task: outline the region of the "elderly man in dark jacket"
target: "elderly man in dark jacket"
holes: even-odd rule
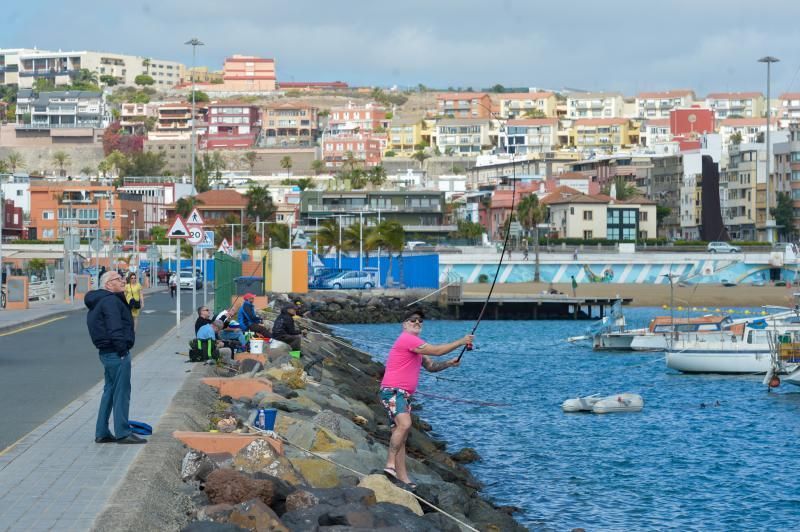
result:
[[[288,304],[282,308],[281,312],[274,322],[271,337],[282,342],[289,344],[292,350],[296,351],[300,350],[302,336],[301,331],[297,329],[294,320],[297,310],[294,304]]]
[[[84,301],[89,310],[87,317],[87,325],[93,343],[99,352],[100,360],[104,367],[105,384],[100,404],[96,426],[95,443],[112,443],[132,444],[147,443],[146,439],[141,438],[132,433],[128,420],[131,389],[131,357],[130,350],[135,342],[134,324],[131,312],[124,297],[125,282],[118,272],[111,270],[101,276],[98,290],[89,291],[84,297]],[[113,409],[114,419],[114,435],[109,430],[109,419]]]

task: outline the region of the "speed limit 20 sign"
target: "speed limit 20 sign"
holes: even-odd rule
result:
[[[188,225],[187,228],[188,233],[187,240],[191,245],[195,245],[201,243],[203,240],[204,232],[201,226]]]

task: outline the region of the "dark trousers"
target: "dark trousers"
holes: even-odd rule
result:
[[[177,287],[175,286],[170,286],[170,294],[171,298],[174,298],[176,294],[177,291]]]
[[[279,337],[274,338],[279,341],[283,342],[289,345],[293,349],[291,350],[297,351],[301,349],[301,345],[302,335],[282,335]]]
[[[270,331],[266,327],[261,324],[254,323],[249,326],[247,330],[254,332],[263,337],[270,337],[271,335]]]
[[[115,352],[98,354],[104,367],[104,377],[105,383],[97,417],[95,439],[111,436],[109,429],[109,420],[113,410],[114,422],[113,437],[120,439],[132,434],[129,425],[129,410],[131,390],[131,357],[129,352],[122,358]]]

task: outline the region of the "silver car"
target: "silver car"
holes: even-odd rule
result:
[[[347,271],[339,274],[323,282],[324,288],[339,289],[369,289],[375,287],[375,280],[373,274],[369,272],[360,271]]]
[[[741,252],[741,248],[737,246],[732,245],[727,242],[723,242],[709,242],[707,247],[707,251],[711,253],[737,253]]]

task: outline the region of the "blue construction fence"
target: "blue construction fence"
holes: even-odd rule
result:
[[[416,255],[405,257],[393,256],[391,260],[393,283],[398,286],[402,279],[404,287],[411,288],[439,288],[439,257],[437,253],[427,255]],[[389,267],[389,258],[381,255],[380,260],[375,255],[363,259],[363,268],[368,269],[380,268],[380,279],[384,288]],[[341,270],[359,270],[359,258],[341,256]],[[324,257],[320,259],[326,268],[338,268],[338,262],[336,257]]]

